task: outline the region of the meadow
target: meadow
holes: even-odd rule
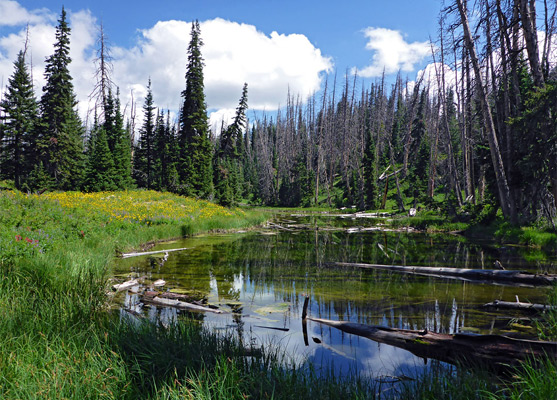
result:
[[[176,325],[168,327],[145,321],[130,321],[107,307],[111,263],[117,254],[140,248],[145,243],[215,230],[242,229],[262,223],[270,215],[260,211],[224,208],[208,202],[152,191],[130,191],[87,194],[78,192],[55,192],[38,195],[3,189],[0,193],[0,399],[252,399],[313,398],[335,399],[392,398],[467,398],[547,398],[557,385],[555,366],[549,363],[544,370],[529,368],[516,372],[510,383],[501,383],[476,372],[456,369],[433,371],[421,381],[404,383],[395,387],[373,380],[354,378],[341,380],[333,376],[317,376],[311,365],[295,365],[287,360],[279,348],[270,348],[246,358],[246,351],[231,334],[217,335],[192,320],[185,319]],[[549,327],[540,328],[550,333]]]

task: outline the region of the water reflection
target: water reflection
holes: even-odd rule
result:
[[[555,272],[555,260],[547,257],[541,261],[538,253],[535,262],[530,261],[524,249],[478,242],[470,242],[459,236],[414,234],[397,232],[350,231],[353,221],[326,221],[328,227],[333,222],[337,230],[327,230],[322,220],[315,218],[291,218],[310,227],[303,231],[289,231],[200,236],[173,243],[160,245],[157,249],[186,247],[190,250],[170,254],[163,266],[152,257],[134,258],[119,261],[115,273],[145,277],[149,280],[163,279],[168,283],[164,289],[187,294],[232,312],[226,315],[195,314],[197,318],[215,329],[233,329],[244,342],[268,346],[280,346],[296,362],[311,361],[317,366],[323,365],[341,374],[349,374],[355,371],[374,376],[412,376],[424,367],[424,361],[406,351],[358,337],[308,321],[308,346],[304,341],[301,319],[301,308],[306,294],[311,297],[309,315],[314,317],[407,329],[417,329],[445,333],[466,332],[489,333],[509,333],[508,314],[482,310],[481,305],[496,299],[514,301],[516,295],[522,300],[542,302],[547,290],[471,283],[456,280],[406,275],[384,271],[331,267],[331,262],[359,262],[385,264],[480,268],[491,268],[495,260],[499,260],[509,269]],[[123,301],[125,307],[170,324],[178,318],[180,312],[174,309],[142,306],[139,295],[127,293]]]

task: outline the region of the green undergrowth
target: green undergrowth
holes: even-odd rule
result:
[[[499,221],[498,223],[494,224],[493,233],[495,237],[501,240],[510,241],[529,246],[552,250],[557,249],[557,233],[545,227],[527,226],[514,226],[505,222]]]

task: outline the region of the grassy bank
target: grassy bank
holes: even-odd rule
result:
[[[512,379],[513,384],[500,384],[471,372],[439,368],[419,381],[395,386],[378,381],[354,378],[342,381],[332,376],[318,377],[309,365],[294,365],[284,358],[280,348],[267,348],[264,353],[246,355],[246,349],[231,336],[218,336],[193,321],[185,321],[167,328],[150,323],[122,319],[106,310],[106,291],[109,265],[117,251],[125,252],[150,241],[215,229],[242,228],[263,222],[267,215],[256,211],[228,210],[209,203],[163,193],[140,191],[88,194],[76,193],[54,193],[37,196],[2,190],[0,200],[0,399],[68,398],[133,399],[141,398],[164,399],[327,398],[331,399],[366,398],[498,398],[533,387],[531,398],[553,387],[551,366],[547,366],[548,374],[538,374],[536,369]]]
[[[112,349],[111,342],[118,331],[105,310],[108,267],[116,252],[128,250],[150,241],[215,229],[242,228],[262,222],[266,216],[260,213],[229,210],[206,202],[183,198],[168,194],[145,191],[85,194],[79,193],[53,193],[40,196],[27,195],[14,191],[1,191],[0,196],[0,322],[0,398],[117,398],[134,393],[129,384],[134,368],[125,362],[123,356]]]

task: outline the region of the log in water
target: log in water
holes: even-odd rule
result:
[[[453,364],[462,364],[475,365],[479,363],[492,368],[500,369],[518,365],[520,361],[531,360],[542,360],[547,357],[557,360],[557,342],[548,342],[516,339],[500,335],[443,334],[426,331],[398,329],[386,327],[308,317],[307,319],[319,323],[336,328],[344,332],[368,338],[377,342],[383,343],[410,351],[418,357],[435,359]]]
[[[337,262],[329,264],[334,266],[364,268],[369,269],[377,269],[398,272],[429,276],[442,277],[450,277],[474,280],[481,280],[501,283],[524,284],[535,286],[548,286],[557,283],[557,275],[542,275],[526,273],[521,271],[505,270],[471,269],[415,266],[405,266],[376,264],[354,263]]]

